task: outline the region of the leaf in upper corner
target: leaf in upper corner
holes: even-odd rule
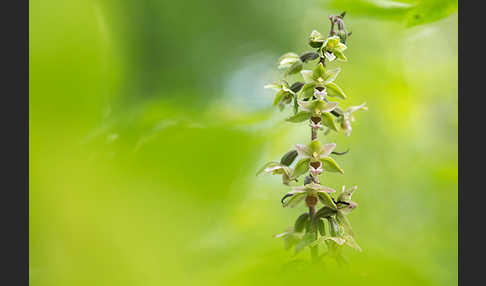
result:
[[[403,20],[407,13],[409,11],[413,8],[413,4],[408,3],[404,3],[405,1],[376,0],[331,0],[325,5],[329,8],[341,10],[352,11],[352,14],[356,16],[364,16],[371,19],[394,20],[399,21]]]
[[[428,23],[440,20],[452,14],[458,10],[458,0],[428,0],[426,1],[421,1],[412,9],[408,12],[405,18],[405,23],[406,27],[411,27]]]
[[[402,22],[408,27],[426,24],[446,18],[458,10],[458,0],[423,0],[419,1],[413,0],[403,0],[399,1],[383,0],[332,0],[326,3],[327,8],[350,11],[356,16],[365,16],[369,18]]]

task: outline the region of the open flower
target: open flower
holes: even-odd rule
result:
[[[317,99],[316,100],[304,101],[298,100],[298,104],[302,110],[309,112],[310,112],[315,115],[320,115],[325,112],[330,112],[335,109],[338,105],[338,103],[336,102],[326,102],[325,100]]]
[[[329,193],[333,193],[336,191],[329,187],[314,183],[310,183],[303,186],[293,187],[292,190],[285,195],[282,200],[283,207],[294,207],[298,205],[302,200],[306,199],[307,204],[311,203],[315,203],[319,200],[319,196],[321,195],[329,197]]]
[[[296,163],[292,177],[292,178],[296,178],[310,170],[315,173],[322,172],[321,170],[332,172],[336,172],[345,173],[334,160],[334,159],[329,156],[336,146],[335,143],[324,144],[323,146],[317,139],[312,141],[307,145],[297,144],[296,147],[300,160]]]
[[[302,96],[304,99],[308,99],[312,97],[318,98],[315,93],[315,88],[320,92],[325,91],[326,95],[333,97],[338,97],[343,99],[347,99],[345,95],[341,88],[337,85],[334,82],[341,70],[339,67],[334,69],[326,69],[322,63],[320,63],[312,70],[303,70],[300,72],[304,80],[305,85],[302,88]]]
[[[313,161],[315,162],[310,162],[309,167],[309,172],[315,177],[319,175],[323,172],[322,166],[322,162],[320,161]]]
[[[286,81],[282,80],[281,82],[277,82],[269,84],[264,86],[264,88],[271,88],[278,91],[274,99],[273,104],[275,106],[279,106],[280,110],[284,109],[285,105],[291,103],[295,95],[295,92],[291,89],[289,85]]]
[[[341,61],[347,61],[347,59],[344,55],[343,53],[346,48],[347,48],[345,44],[340,42],[340,37],[338,36],[332,36],[328,38],[327,38],[320,49],[321,56],[327,58],[330,62],[336,59],[340,60]]]
[[[368,110],[368,109],[365,105],[367,104],[365,103],[362,104],[358,106],[352,106],[345,110],[346,111],[339,110],[341,109],[336,109],[336,112],[341,115],[339,119],[342,128],[345,132],[346,137],[351,135],[352,128],[351,123],[352,121],[353,123],[355,119],[353,115],[351,114],[361,109],[364,110]]]
[[[314,48],[318,48],[322,47],[325,41],[325,39],[322,35],[321,33],[316,30],[313,30],[310,35],[309,37],[309,41],[308,42],[310,46]]]
[[[322,118],[321,117],[317,117],[313,116],[315,117],[311,117],[309,121],[309,126],[314,129],[321,130],[323,129],[322,120]]]
[[[303,67],[303,62],[300,56],[294,53],[286,53],[279,58],[279,64],[278,68],[281,69],[287,69],[286,74],[288,75],[297,73],[301,71]]]
[[[351,200],[352,194],[353,196],[354,191],[356,191],[358,187],[356,186],[351,187],[350,189],[346,190],[345,186],[343,184],[342,190],[339,196],[338,197],[338,203],[339,201],[344,202],[350,202]]]
[[[352,236],[353,234],[351,225],[348,219],[347,220],[347,215],[355,209],[359,205],[351,200],[352,195],[357,188],[357,186],[354,186],[347,190],[343,185],[342,191],[338,197],[336,204],[337,208],[336,218],[340,225],[345,229],[347,233]]]
[[[282,175],[282,183],[286,185],[290,183],[292,172],[292,168],[281,163],[272,161],[264,165],[257,173],[258,176],[261,173],[277,175]]]

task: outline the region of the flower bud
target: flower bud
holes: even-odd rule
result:
[[[308,61],[317,59],[319,56],[320,55],[316,52],[312,51],[308,52],[307,52],[300,55],[300,58],[302,62],[306,62]]]
[[[323,37],[322,36],[318,31],[314,30],[313,30],[309,38],[309,45],[314,48],[319,48],[323,45],[324,41]]]
[[[319,218],[317,223],[317,227],[319,232],[321,236],[325,236],[326,234],[324,222],[323,220]]]
[[[301,215],[300,215],[297,219],[294,226],[294,231],[297,232],[301,232],[303,231],[306,224],[309,219],[309,213],[305,213]]]
[[[296,157],[297,157],[298,153],[296,150],[292,150],[288,152],[281,158],[280,162],[282,165],[289,166],[292,164]]]

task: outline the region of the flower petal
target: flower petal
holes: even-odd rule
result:
[[[348,115],[357,111],[361,109],[365,110],[369,110],[368,109],[365,105],[366,105],[366,102],[364,102],[364,103],[358,106],[352,106],[347,109],[346,112]]]
[[[327,144],[324,144],[322,148],[319,153],[319,154],[321,158],[326,157],[328,157],[334,149],[335,149],[336,145],[335,143],[331,143]]]
[[[299,156],[301,156],[303,158],[310,158],[312,155],[312,151],[308,146],[301,144],[296,144],[295,146],[297,150]]]
[[[332,53],[325,51],[327,52],[323,52],[324,57],[325,57],[331,62],[337,57]]]
[[[281,90],[282,84],[279,82],[274,82],[269,84],[268,84],[264,86],[265,89],[269,88],[279,91]]]
[[[324,76],[325,85],[326,84],[334,81],[340,72],[341,70],[342,69],[338,67],[334,69],[327,70]]]
[[[312,73],[314,73],[310,70],[301,70],[300,72],[303,78],[305,83],[310,83],[314,82],[313,78],[312,77]]]

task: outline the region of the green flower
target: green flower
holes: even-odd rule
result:
[[[310,170],[315,174],[319,173],[323,170],[330,172],[336,172],[345,173],[340,166],[329,156],[336,146],[335,143],[321,145],[321,144],[317,139],[312,141],[307,145],[297,144],[296,147],[298,153],[301,159],[296,163],[292,177],[294,179],[304,174]]]
[[[329,197],[329,193],[333,193],[336,191],[329,187],[323,186],[319,184],[311,183],[302,186],[293,187],[292,190],[285,195],[282,200],[283,207],[294,207],[296,206],[305,199],[307,203],[314,201],[317,202],[319,195],[321,195]]]
[[[342,191],[338,197],[336,204],[337,208],[336,218],[340,225],[352,236],[353,234],[351,225],[348,219],[347,220],[347,215],[355,209],[359,205],[351,200],[352,195],[357,188],[357,186],[354,186],[346,191],[345,186],[343,186]]]
[[[355,119],[353,115],[351,114],[361,109],[365,111],[369,109],[365,106],[367,104],[365,103],[362,104],[358,106],[352,106],[347,109],[344,111],[338,108],[336,108],[336,112],[341,115],[338,120],[339,124],[340,123],[341,127],[345,132],[346,137],[351,135],[352,128],[351,123],[352,121],[353,123]]]
[[[281,82],[277,82],[269,84],[264,86],[264,88],[271,88],[278,91],[274,99],[273,104],[275,106],[279,106],[280,110],[284,109],[285,105],[291,103],[293,98],[296,96],[294,91],[290,88],[289,84],[286,81],[282,80]]]
[[[321,33],[316,30],[313,30],[310,35],[309,37],[309,41],[308,42],[310,46],[314,48],[318,48],[322,47],[322,46],[325,41],[325,40]]]
[[[282,175],[282,183],[286,185],[289,185],[291,179],[292,173],[292,168],[281,163],[272,161],[266,164],[258,171],[256,175],[258,175],[262,173],[269,174],[278,175]]]
[[[345,44],[340,42],[340,37],[338,36],[332,36],[328,38],[327,38],[320,49],[319,50],[321,56],[327,58],[330,62],[337,58],[338,60],[343,61],[347,61],[347,58],[344,56],[343,51],[347,48]]]
[[[303,99],[312,99],[316,91],[320,92],[325,91],[327,96],[334,97],[338,97],[342,99],[346,99],[346,96],[340,87],[336,84],[334,82],[341,70],[339,67],[334,69],[326,69],[321,62],[312,70],[302,70],[301,74],[304,80],[304,86],[302,87],[301,94]]]
[[[278,60],[279,64],[278,68],[281,69],[287,69],[286,74],[288,75],[297,73],[302,70],[303,66],[303,63],[299,55],[298,55],[294,53],[287,53],[283,55]]]

